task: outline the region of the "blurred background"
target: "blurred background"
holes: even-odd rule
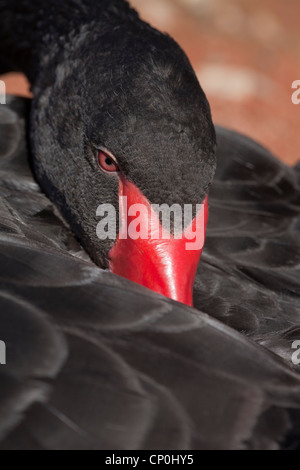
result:
[[[291,87],[293,81],[300,80],[300,0],[135,0],[131,0],[131,4],[137,8],[143,18],[159,29],[172,35],[186,52],[210,101],[214,122],[235,129],[248,135],[266,146],[285,162],[292,165],[300,160],[300,105],[292,104],[291,97],[293,91]],[[25,78],[18,74],[9,74],[0,78],[6,80],[7,92],[27,96],[31,95]]]

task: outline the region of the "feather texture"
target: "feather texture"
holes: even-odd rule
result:
[[[216,177],[210,195],[210,215],[207,240],[196,283],[195,303],[197,307],[249,336],[283,357],[291,366],[292,342],[300,338],[300,232],[300,174],[298,170],[284,165],[265,149],[250,139],[227,130],[218,128],[218,164]]]
[[[29,166],[24,127],[29,103],[19,98],[9,98],[9,105],[0,107],[0,335],[7,344],[7,365],[0,368],[0,425],[1,449],[271,449],[279,447],[291,425],[290,410],[300,408],[300,376],[284,361],[246,336],[251,336],[284,356],[287,338],[286,326],[297,328],[295,256],[284,257],[284,244],[294,239],[295,196],[296,172],[281,165],[262,149],[249,152],[248,163],[259,166],[257,177],[236,158],[235,145],[241,145],[240,156],[244,154],[244,148],[253,144],[227,131],[219,130],[220,160],[219,172],[211,196],[211,217],[207,245],[197,280],[196,291],[197,309],[191,309],[100,269],[91,262],[55,209],[33,180]],[[240,181],[236,166],[245,167],[244,180]],[[279,208],[286,207],[284,224]],[[243,335],[221,322],[248,333]],[[274,183],[283,189],[281,195],[273,187]],[[279,257],[272,256],[273,246]],[[267,277],[260,281],[259,272]]]

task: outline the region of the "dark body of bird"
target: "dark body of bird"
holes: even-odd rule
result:
[[[299,338],[299,170],[285,166],[255,142],[229,130],[216,128],[218,151],[208,103],[184,54],[174,41],[149,27],[122,1],[26,2],[0,1],[0,72],[22,70],[33,84],[34,100],[10,98],[0,108],[0,336],[7,346],[7,364],[0,368],[0,427],[1,449],[70,449],[238,449],[297,448],[299,439],[300,375],[291,360],[293,342]],[[118,179],[101,173],[94,163],[94,151],[104,146],[117,156],[122,172],[153,203],[201,203],[209,188],[210,211],[206,242],[194,284],[194,309],[164,297],[109,272],[108,257],[113,241],[98,242],[95,233],[95,205],[98,200],[118,206]]]

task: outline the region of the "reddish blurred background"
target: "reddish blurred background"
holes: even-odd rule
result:
[[[292,82],[300,79],[300,0],[131,0],[143,18],[159,29],[172,35],[187,53],[211,104],[214,122],[240,131],[256,139],[273,151],[276,155],[288,164],[293,164],[300,160],[300,106],[292,103]],[[29,86],[22,75],[10,74],[3,77],[7,86],[7,92],[29,96]]]

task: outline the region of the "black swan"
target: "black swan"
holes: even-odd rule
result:
[[[6,347],[6,364],[0,365],[0,449],[298,449],[300,438],[300,379],[294,346],[300,338],[299,271],[299,170],[284,166],[268,151],[246,137],[212,125],[209,106],[185,54],[173,40],[145,24],[124,0],[81,0],[55,1],[0,0],[0,74],[12,70],[22,70],[32,83],[33,101],[11,97],[0,108],[0,336]],[[170,227],[173,236],[166,244],[118,239],[99,240],[96,233],[98,203],[111,204],[119,214],[119,193],[148,204],[203,204],[201,211],[193,214],[192,225],[201,214],[204,237],[209,186],[209,216],[205,247],[198,265],[202,247],[187,253],[175,239],[175,225]]]

